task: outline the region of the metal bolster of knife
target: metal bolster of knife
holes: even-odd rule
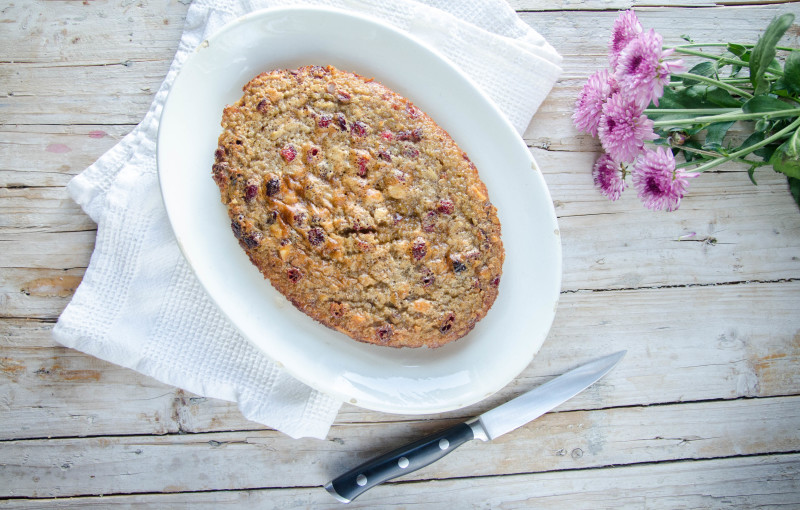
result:
[[[488,435],[483,425],[480,420],[479,416],[466,422],[466,423],[472,430],[474,438],[480,440],[484,442],[489,441]]]

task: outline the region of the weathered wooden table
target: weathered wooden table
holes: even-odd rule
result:
[[[375,453],[479,413],[592,357],[622,349],[630,351],[623,364],[597,385],[552,413],[492,443],[472,442],[439,463],[370,491],[352,505],[433,508],[679,508],[800,506],[800,214],[782,177],[763,169],[752,186],[743,167],[728,164],[695,180],[679,211],[668,214],[643,210],[632,191],[614,204],[593,189],[590,170],[598,148],[595,141],[574,131],[570,119],[572,103],[587,76],[605,64],[605,44],[617,9],[631,6],[623,0],[514,0],[522,19],[534,26],[564,55],[564,73],[524,136],[547,179],[558,215],[564,251],[563,289],[554,327],[531,366],[502,392],[470,408],[437,416],[396,416],[344,406],[327,440],[295,440],[243,419],[234,404],[199,397],[53,343],[49,330],[80,282],[94,245],[95,225],[65,194],[66,183],[134,127],[145,113],[173,58],[187,9],[187,0],[18,0],[0,7],[2,60],[0,64],[0,490],[0,508],[117,507],[276,508],[339,507],[319,485]],[[699,40],[754,41],[772,17],[788,10],[800,16],[799,4],[733,5],[663,0],[638,9],[640,19],[674,44],[682,33]],[[795,24],[784,43],[799,46],[800,28]]]

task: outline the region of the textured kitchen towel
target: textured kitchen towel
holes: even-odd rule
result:
[[[480,86],[521,133],[559,76],[560,55],[502,0],[467,2],[452,0],[309,0],[302,2],[287,0],[197,0],[190,7],[175,59],[144,120],[119,143],[69,183],[68,191],[98,225],[96,245],[83,280],[54,329],[54,337],[61,343],[203,396],[236,401],[244,416],[295,437],[325,437],[341,403],[298,382],[241,336],[210,300],[182,256],[168,222],[159,189],[156,165],[156,136],[162,107],[171,85],[189,53],[206,38],[235,18],[258,9],[298,5],[333,7],[378,18],[426,42],[456,64]]]

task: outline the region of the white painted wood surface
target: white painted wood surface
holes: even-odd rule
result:
[[[789,196],[783,178],[766,169],[757,174],[759,187],[751,186],[743,168],[728,164],[695,180],[681,208],[672,214],[646,212],[631,192],[616,204],[606,201],[593,189],[590,174],[598,144],[571,127],[571,105],[586,76],[605,64],[605,43],[617,9],[635,7],[645,25],[657,29],[670,44],[686,33],[699,40],[753,41],[772,17],[786,11],[800,16],[798,4],[775,2],[512,0],[512,5],[564,55],[564,74],[524,134],[553,194],[564,250],[564,285],[552,333],[532,364],[510,386],[483,402],[455,412],[423,417],[388,415],[345,405],[327,440],[295,440],[243,419],[234,404],[199,397],[53,343],[49,331],[81,280],[93,248],[95,224],[66,196],[65,183],[118,141],[141,119],[168,67],[179,38],[187,6],[178,0],[27,1],[0,6],[2,53],[0,60],[0,508],[335,508],[339,506],[319,486],[335,474],[383,450],[486,410],[589,358],[623,348],[630,351],[623,365],[594,387],[539,420],[492,443],[472,443],[430,467],[370,491],[352,505],[361,508],[763,508],[800,506],[800,212]],[[794,25],[785,42],[800,47],[800,27]]]

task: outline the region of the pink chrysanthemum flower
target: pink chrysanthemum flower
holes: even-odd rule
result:
[[[611,38],[609,42],[609,61],[612,69],[616,68],[620,54],[630,41],[631,41],[644,31],[635,13],[631,9],[621,13],[614,23]]]
[[[652,29],[641,34],[630,42],[621,52],[615,72],[615,76],[622,90],[632,95],[642,108],[646,108],[652,100],[658,106],[658,99],[664,94],[664,86],[669,83],[671,74],[683,68],[681,60],[671,61],[663,60],[672,54],[673,50],[662,50],[662,36]]]
[[[591,75],[582,90],[576,101],[573,116],[574,125],[580,130],[596,137],[598,125],[602,112],[603,105],[607,98],[619,90],[619,88],[614,77],[605,69]]]
[[[625,163],[617,163],[609,155],[604,153],[595,163],[592,173],[595,186],[599,188],[602,194],[614,202],[619,199],[622,192],[628,187],[625,178],[627,172]]]
[[[643,114],[641,109],[632,98],[621,92],[612,95],[603,106],[603,113],[598,126],[598,136],[605,151],[616,161],[632,161],[643,151],[645,141],[655,140],[657,136],[653,130],[653,121]]]
[[[633,184],[644,206],[652,210],[659,210],[674,211],[679,207],[681,200],[687,191],[690,179],[696,177],[698,173],[691,173],[681,169],[677,169],[672,151],[659,146],[655,151],[648,150],[637,158],[632,173]]]

